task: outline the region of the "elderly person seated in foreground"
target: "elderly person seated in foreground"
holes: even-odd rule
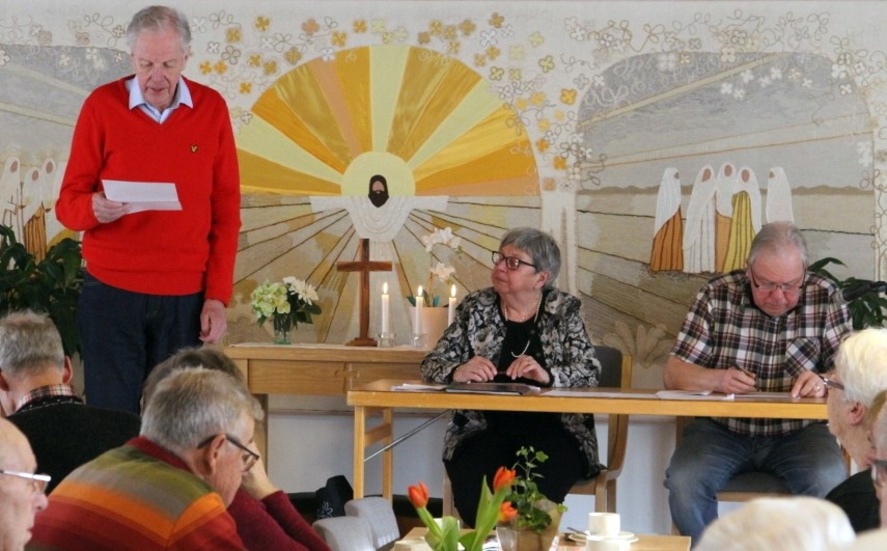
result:
[[[707,527],[694,551],[757,551],[774,550],[797,551],[829,551],[851,543],[855,540],[855,533],[847,517],[839,507],[825,500],[803,496],[780,498],[760,498],[748,502],[740,508],[720,518]]]
[[[823,379],[828,389],[828,427],[861,470],[830,491],[826,499],[840,506],[846,513],[856,531],[860,532],[880,527],[879,504],[870,470],[871,459],[874,451],[871,441],[867,414],[879,392],[887,389],[887,328],[869,328],[852,334],[842,341],[835,359],[835,369]]]
[[[0,549],[7,551],[22,551],[31,537],[31,530],[36,514],[47,507],[47,499],[44,491],[50,476],[33,474],[36,467],[36,461],[27,439],[21,431],[8,421],[0,417],[0,529]]]
[[[225,373],[203,369],[185,369],[174,373],[159,383],[144,412],[140,436],[80,467],[59,484],[52,496],[46,514],[38,517],[34,532],[35,549],[77,551],[104,549],[143,551],[166,550],[241,550],[245,547],[227,510],[244,476],[257,457],[247,446],[252,443],[255,421],[263,416],[259,404],[240,383]]]
[[[560,249],[551,235],[532,228],[517,228],[506,233],[492,257],[491,287],[472,292],[457,307],[454,320],[422,363],[421,372],[425,379],[440,382],[459,382],[514,381],[542,387],[587,387],[597,385],[600,366],[585,327],[579,299],[555,288],[560,266]],[[446,434],[444,445],[444,464],[451,482],[455,504],[464,522],[474,523],[483,478],[492,481],[498,467],[514,465],[518,449],[526,446],[547,453],[548,460],[537,468],[539,490],[553,502],[560,503],[577,480],[596,476],[600,470],[597,439],[593,416],[582,414],[470,410],[455,412]]]
[[[65,355],[60,335],[53,321],[45,314],[28,311],[12,312],[0,320],[0,405],[8,417],[26,436],[37,459],[39,470],[52,477],[46,491],[51,493],[56,485],[76,468],[108,450],[118,447],[139,434],[140,420],[138,416],[128,412],[87,406],[72,386],[73,370],[71,359]]]
[[[870,415],[872,421],[870,426],[872,442],[875,449],[871,464],[871,475],[879,501],[880,525],[882,529],[887,528],[887,405],[887,391],[883,391],[875,397]]]
[[[256,455],[255,463],[244,473],[242,482],[227,510],[237,524],[237,531],[247,549],[254,550],[297,551],[329,551],[329,547],[294,507],[286,494],[272,483],[254,445],[248,446]],[[221,351],[207,347],[183,349],[154,368],[144,383],[143,403],[148,403],[159,383],[180,369],[200,367],[227,373],[245,387],[244,376],[234,362]]]

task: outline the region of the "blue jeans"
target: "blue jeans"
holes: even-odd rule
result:
[[[672,457],[666,473],[665,485],[669,492],[669,504],[673,521],[681,534],[690,536],[695,546],[707,525],[718,517],[716,494],[734,474],[749,471],[764,471],[783,478],[794,494],[822,497],[847,477],[843,456],[835,438],[824,423],[815,423],[787,436],[777,437],[751,437],[738,434],[709,419],[694,419],[685,429],[683,436]]]
[[[200,315],[203,303],[203,293],[181,296],[167,296],[149,295],[127,291],[107,285],[86,273],[82,291],[78,304],[77,321],[81,336],[86,400],[92,406],[127,411],[139,414],[142,385],[149,372],[158,364],[182,348],[199,345]]]

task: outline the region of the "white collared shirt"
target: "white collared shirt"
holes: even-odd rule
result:
[[[180,76],[173,100],[170,106],[162,111],[159,110],[147,103],[143,96],[142,92],[136,81],[136,77],[131,78],[124,83],[129,91],[129,108],[132,109],[138,107],[157,122],[162,123],[170,116],[172,112],[182,104],[186,105],[193,108],[193,102],[192,97],[184,79]]]

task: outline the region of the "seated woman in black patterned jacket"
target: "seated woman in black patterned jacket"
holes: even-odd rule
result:
[[[425,379],[440,382],[480,382],[497,381],[520,382],[543,387],[587,387],[596,385],[600,368],[581,315],[579,299],[554,288],[560,266],[560,250],[551,235],[532,228],[517,228],[506,233],[497,251],[493,252],[492,287],[476,291],[466,296],[457,308],[454,320],[422,363],[421,372]],[[461,410],[454,413],[445,437],[443,459],[452,487],[455,505],[466,525],[474,522],[483,476],[491,482],[498,466],[511,467],[517,459],[516,452],[524,445],[547,454],[550,459],[536,468],[538,488],[553,502],[561,503],[576,480],[595,476],[599,471],[598,448],[593,416],[584,414]]]

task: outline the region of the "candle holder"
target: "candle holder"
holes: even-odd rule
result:
[[[387,333],[378,333],[378,348],[390,348],[395,346],[396,334],[389,332]]]
[[[425,333],[411,333],[410,341],[410,345],[414,348],[421,349],[425,349],[427,344],[427,337]]]

